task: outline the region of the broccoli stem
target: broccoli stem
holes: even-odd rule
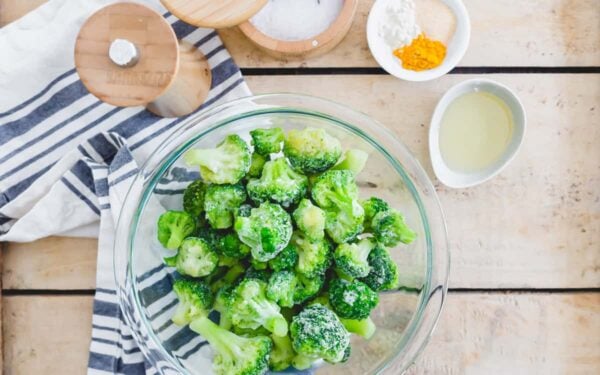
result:
[[[346,319],[340,318],[340,320],[346,329],[350,332],[358,335],[368,340],[373,336],[376,330],[376,326],[370,317],[365,318],[367,319],[358,320],[350,319]]]
[[[305,356],[301,354],[297,354],[292,361],[292,366],[297,369],[300,370],[305,370],[310,368],[315,360],[309,357]]]
[[[243,354],[241,349],[245,344],[245,339],[225,329],[214,323],[207,317],[201,317],[191,322],[189,326],[191,330],[197,333],[207,340],[214,349],[223,356],[226,356],[234,358],[240,358]]]

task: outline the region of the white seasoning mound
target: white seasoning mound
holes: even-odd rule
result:
[[[325,31],[336,19],[340,13],[343,5],[344,0],[269,0],[265,6],[255,15],[249,21],[261,32],[275,39],[289,41],[296,41],[309,39]]]
[[[382,23],[379,28],[379,34],[392,49],[400,48],[411,43],[421,32],[419,25],[417,25],[415,4],[413,0],[390,0],[385,8],[385,13],[382,18]]]

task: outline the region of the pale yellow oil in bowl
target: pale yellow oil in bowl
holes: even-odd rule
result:
[[[513,135],[514,123],[512,112],[505,102],[497,96],[488,92],[478,91],[461,95],[449,104],[443,116],[440,127],[439,142],[441,155],[448,167],[456,171],[470,173],[482,171],[494,164],[502,157]]]

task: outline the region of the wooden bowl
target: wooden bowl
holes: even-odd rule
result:
[[[249,20],[243,23],[238,26],[242,33],[256,45],[270,55],[280,59],[291,58],[309,58],[324,54],[334,48],[345,36],[351,27],[358,5],[358,0],[345,0],[339,15],[333,23],[324,31],[309,39],[295,41],[279,40],[265,34],[256,28]]]

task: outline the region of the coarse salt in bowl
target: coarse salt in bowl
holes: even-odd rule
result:
[[[448,41],[444,41],[446,48],[446,55],[441,65],[432,69],[417,71],[410,70],[403,68],[401,60],[393,54],[393,50],[401,46],[394,47],[390,46],[381,31],[382,27],[388,18],[388,7],[394,3],[398,4],[398,0],[377,0],[371,9],[367,23],[367,37],[370,50],[373,56],[380,66],[390,74],[398,78],[410,81],[426,81],[438,78],[451,70],[460,62],[468,47],[470,36],[470,21],[468,13],[462,1],[458,0],[413,0],[417,8],[421,5],[426,4],[430,6],[440,5],[445,6],[452,12],[455,20],[455,29]],[[433,12],[426,13],[421,17],[417,17],[419,32],[424,31],[427,37],[428,29],[437,32],[439,21],[436,16],[436,11],[433,7]],[[409,3],[413,2],[409,0],[400,0]],[[431,35],[435,41],[437,35]]]
[[[265,52],[278,58],[305,58],[317,56],[327,52],[333,48],[344,38],[351,26],[358,4],[358,0],[270,0],[265,7],[249,20],[238,27],[246,37]]]

